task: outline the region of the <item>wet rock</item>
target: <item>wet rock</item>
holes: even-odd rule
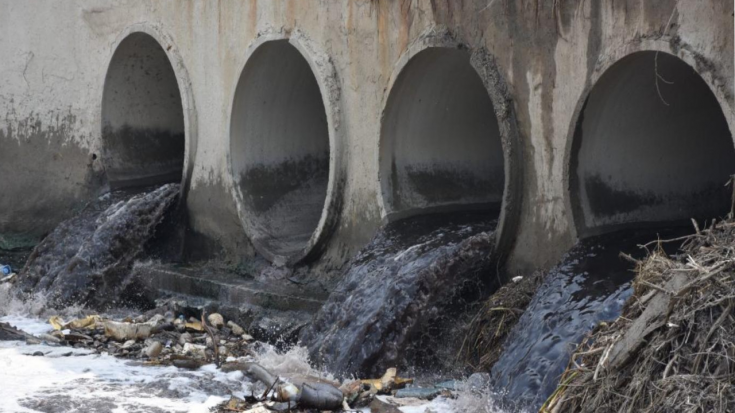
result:
[[[56,344],[61,342],[61,339],[53,335],[49,334],[42,334],[37,337],[41,340],[50,343],[54,343]]]
[[[237,324],[232,321],[228,321],[227,326],[231,329],[232,333],[238,336],[243,336],[241,335],[245,334],[245,330]]]
[[[163,348],[162,344],[161,343],[157,341],[153,341],[144,351],[146,355],[150,358],[154,358],[158,357],[161,352]]]
[[[172,364],[176,367],[194,370],[199,368],[205,364],[205,362],[201,360],[197,359],[177,359],[172,361]]]
[[[136,341],[134,340],[128,340],[122,345],[121,349],[128,349],[132,347],[136,344]]]
[[[369,406],[370,410],[370,413],[401,413],[401,410],[397,407],[390,404],[382,401],[377,398],[372,400]]]
[[[202,345],[192,344],[187,342],[183,347],[183,351],[184,353],[193,357],[203,359],[206,357],[206,352],[205,354],[206,347]]]
[[[71,332],[72,333],[66,334],[64,336],[66,340],[70,342],[89,341],[93,341],[92,337],[89,336],[84,334]]]
[[[188,343],[192,342],[193,339],[191,334],[187,332],[188,333],[184,333],[179,336],[178,343],[182,346]]]
[[[208,323],[218,329],[222,328],[225,324],[224,323],[224,319],[222,315],[218,313],[213,313],[209,315],[208,314],[207,319]]]

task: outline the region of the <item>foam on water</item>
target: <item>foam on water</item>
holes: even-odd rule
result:
[[[52,411],[71,411],[208,412],[209,408],[227,399],[231,393],[242,396],[249,393],[251,383],[244,380],[241,372],[227,373],[220,372],[212,365],[193,372],[180,370],[174,367],[145,366],[106,355],[98,355],[86,350],[40,345],[30,345],[16,341],[0,342],[0,381],[3,385],[3,396],[0,400],[0,411],[7,412]],[[49,325],[39,320],[16,316],[1,317],[0,321],[16,325],[31,333],[44,333],[50,330]],[[38,351],[45,353],[43,357],[31,356]]]

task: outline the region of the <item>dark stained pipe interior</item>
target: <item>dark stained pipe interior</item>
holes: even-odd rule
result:
[[[109,66],[104,87],[102,109],[103,160],[110,186],[114,188],[153,185],[172,182],[179,182],[182,178],[185,148],[184,116],[181,96],[173,68],[163,48],[151,35],[137,32],[125,38],[116,49]]]
[[[637,52],[619,61],[603,74],[588,96],[577,123],[572,154],[571,195],[579,237],[584,237],[636,225],[660,224],[697,218],[708,219],[720,217],[729,212],[731,188],[724,186],[735,169],[735,152],[731,133],[722,110],[711,90],[693,68],[677,57],[665,53]]]
[[[241,75],[234,98],[231,125],[231,166],[236,183],[239,187],[251,239],[262,252],[287,259],[302,254],[317,229],[325,206],[329,177],[330,155],[329,133],[325,108],[318,82],[307,61],[298,49],[285,40],[267,41],[257,48],[248,60]]]
[[[481,79],[470,63],[470,54],[465,50],[446,48],[428,48],[415,55],[402,70],[394,83],[384,110],[380,150],[381,183],[384,205],[389,219],[398,219],[413,215],[443,211],[475,209],[499,210],[504,188],[504,160],[498,125],[492,103]]]

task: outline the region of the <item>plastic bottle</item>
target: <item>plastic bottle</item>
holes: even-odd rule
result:
[[[10,265],[0,265],[0,271],[2,271],[2,274],[7,275],[9,275],[12,271],[12,269]]]

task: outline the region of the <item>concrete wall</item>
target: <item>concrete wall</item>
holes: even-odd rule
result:
[[[584,1],[489,0],[446,2],[426,0],[388,1],[300,1],[296,0],[226,1],[125,1],[79,0],[64,2],[0,0],[0,196],[0,232],[6,245],[31,242],[90,198],[102,185],[102,105],[107,69],[118,47],[130,33],[145,32],[161,45],[173,69],[181,98],[185,142],[182,179],[190,228],[187,239],[191,256],[216,256],[235,261],[272,248],[252,244],[248,210],[238,192],[240,178],[231,173],[230,161],[235,159],[231,114],[243,112],[234,97],[247,61],[266,40],[286,40],[304,57],[320,89],[329,138],[329,169],[323,209],[315,227],[315,212],[307,220],[315,232],[300,231],[298,252],[273,256],[311,260],[326,272],[337,269],[369,240],[391,211],[395,202],[386,199],[381,160],[381,131],[392,116],[388,106],[392,89],[401,85],[400,74],[421,51],[432,48],[462,49],[479,79],[457,88],[483,86],[492,104],[483,126],[472,131],[491,130],[494,116],[502,149],[503,178],[499,178],[500,156],[493,140],[467,139],[467,145],[477,142],[478,151],[453,151],[448,159],[428,152],[446,152],[438,131],[434,143],[403,150],[402,162],[439,164],[466,152],[469,171],[504,185],[498,247],[509,256],[511,271],[547,266],[555,261],[578,237],[577,221],[587,227],[617,223],[620,217],[585,209],[575,178],[585,161],[571,161],[588,150],[573,143],[584,101],[596,99],[593,87],[616,62],[638,51],[660,51],[675,56],[702,77],[729,127],[707,130],[732,144],[733,116],[733,4],[724,0]],[[732,161],[722,158],[710,172],[701,174],[702,182],[721,182]],[[682,154],[692,141],[678,139],[683,149],[654,152],[650,155]],[[498,200],[499,193],[489,190],[468,203]],[[598,135],[591,151],[597,153],[613,136]],[[634,79],[656,86],[652,68],[640,63],[650,76]],[[692,202],[684,202],[674,217],[685,217]],[[312,145],[288,138],[297,152]],[[426,96],[453,99],[452,94],[427,91]],[[425,198],[411,198],[410,207],[424,207]],[[684,184],[667,192],[685,191],[690,187]],[[582,167],[582,177],[594,170]],[[458,79],[448,79],[446,88]]]

